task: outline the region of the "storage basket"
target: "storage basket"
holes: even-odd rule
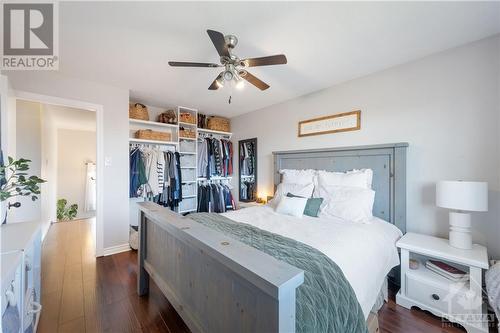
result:
[[[149,140],[164,141],[171,141],[171,133],[154,131],[149,129],[145,129],[147,130],[140,130],[136,131],[135,136],[136,138],[141,139]]]
[[[182,138],[196,138],[196,131],[195,129],[185,128],[180,128],[179,131],[179,137]]]
[[[180,112],[180,122],[182,122],[192,124],[196,124],[196,119],[195,115],[192,114],[188,112]]]
[[[226,118],[211,116],[212,117],[208,117],[208,119],[207,128],[211,130],[221,131],[226,132],[230,132],[230,120]]]
[[[129,104],[129,118],[133,119],[144,120],[149,121],[149,115],[148,110],[146,106],[140,103],[137,103],[133,104]]]

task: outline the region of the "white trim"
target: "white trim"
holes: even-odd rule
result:
[[[123,252],[130,251],[131,249],[129,244],[127,243],[124,244],[113,246],[106,248],[103,249],[103,255],[106,256],[107,256]]]
[[[104,141],[103,106],[98,104],[88,103],[83,101],[71,99],[61,98],[53,96],[33,93],[18,90],[14,90],[13,93],[16,99],[20,99],[30,101],[41,103],[82,109],[96,112],[96,141],[97,145],[96,150],[97,186],[96,190],[97,194],[96,225],[95,253],[96,257],[103,256],[104,254],[104,244],[103,240],[104,236],[103,217],[102,207],[104,207],[103,202],[103,197],[104,189],[103,185],[104,165]]]

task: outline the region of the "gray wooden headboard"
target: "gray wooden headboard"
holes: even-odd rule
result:
[[[275,187],[281,182],[281,176],[278,170],[287,169],[311,169],[341,172],[356,169],[369,168],[373,170],[373,177],[372,188],[376,192],[373,211],[374,215],[398,227],[402,232],[406,232],[406,151],[409,143],[396,143],[394,144],[386,144],[365,146],[345,147],[307,150],[285,151],[273,152],[274,160],[274,183]]]

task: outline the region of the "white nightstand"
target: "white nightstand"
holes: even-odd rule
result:
[[[474,244],[472,250],[464,250],[451,247],[446,239],[412,233],[407,233],[396,244],[401,250],[401,288],[396,297],[397,304],[409,309],[413,306],[429,311],[436,315],[458,323],[465,327],[468,332],[488,332],[486,304],[482,301],[482,269],[489,268],[486,248],[480,245]],[[425,258],[441,260],[469,272],[470,281],[464,282],[453,282],[425,268]],[[419,259],[420,263],[419,268],[415,270],[409,268],[409,258]]]

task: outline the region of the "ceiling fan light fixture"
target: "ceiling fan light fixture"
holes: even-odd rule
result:
[[[232,72],[230,70],[226,70],[223,74],[223,76],[224,80],[228,81],[232,80],[234,76]]]
[[[244,88],[244,81],[241,77],[237,76],[235,76],[235,83],[236,81],[235,85],[236,89],[240,90]]]
[[[222,76],[220,76],[215,80],[217,81],[215,81],[218,88],[222,88],[224,85],[224,80]]]

